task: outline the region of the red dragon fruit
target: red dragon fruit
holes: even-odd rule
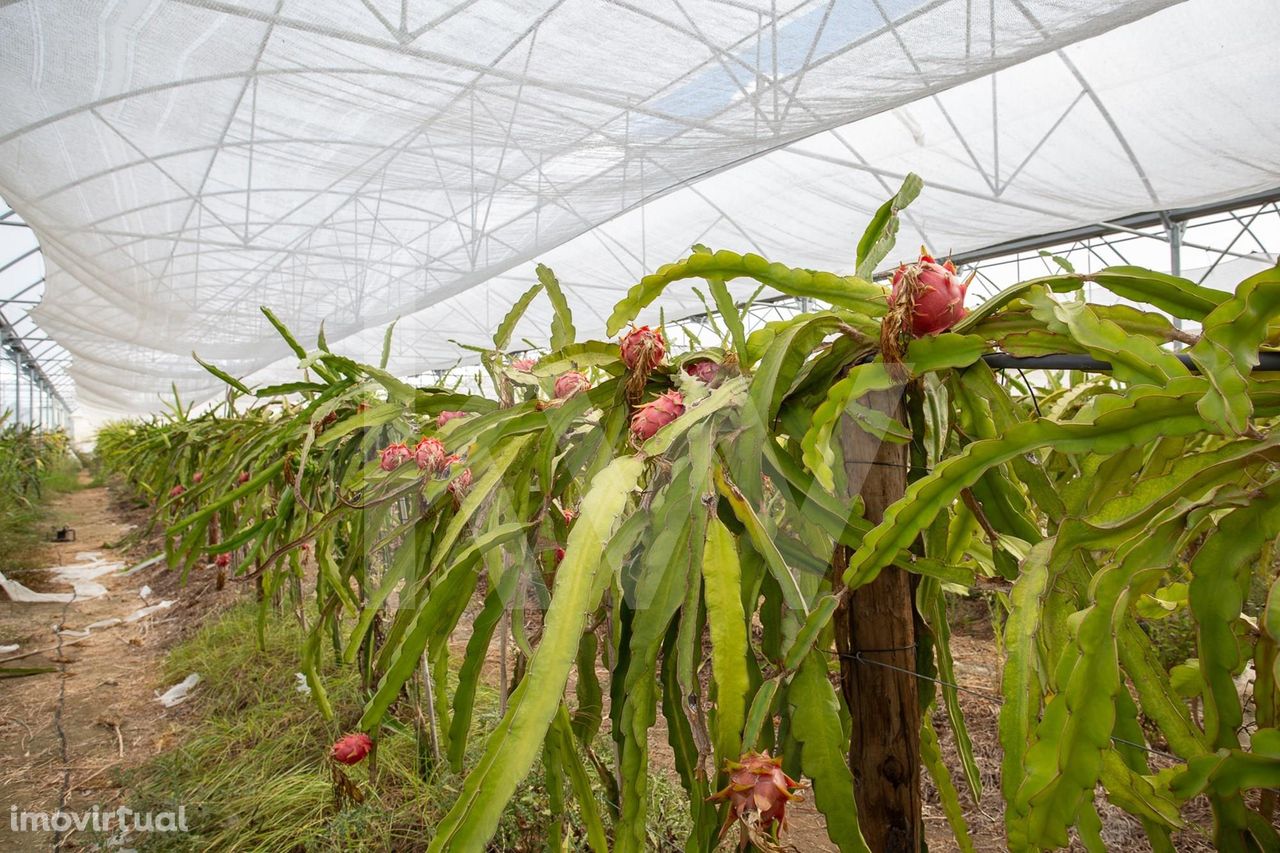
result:
[[[169,496],[172,499],[179,497],[185,493],[186,489],[183,485],[179,484],[170,489]]]
[[[417,445],[413,454],[417,465],[420,470],[426,470],[436,474],[445,467],[448,456],[444,444],[434,437],[424,437]]]
[[[712,796],[712,800],[727,800],[730,804],[730,812],[721,833],[722,838],[734,821],[740,822],[742,829],[742,848],[747,846],[751,831],[759,830],[777,841],[778,834],[786,829],[786,811],[788,803],[799,796],[797,792],[801,786],[781,769],[782,757],[771,758],[768,753],[749,752],[736,761],[727,761],[725,770],[729,773],[729,782],[726,787]]]
[[[230,564],[230,555],[226,553],[221,553],[216,555],[215,562],[216,567],[220,569],[226,569]]]
[[[661,362],[665,355],[665,342],[660,331],[651,329],[647,326],[635,327],[633,326],[620,343],[622,361],[629,370],[647,375]]]
[[[451,420],[468,417],[470,413],[463,411],[443,411],[437,416],[436,423],[438,428],[442,428]]]
[[[202,471],[198,471],[193,474],[192,479],[193,484],[200,484],[203,480],[204,475]]]
[[[715,362],[709,359],[700,359],[692,362],[685,363],[683,367],[684,372],[704,383],[710,385],[717,377],[719,373],[719,365]]]
[[[250,478],[250,474],[249,471],[241,471],[238,476],[236,481],[238,485],[242,485],[248,482]]]
[[[670,391],[661,395],[654,400],[639,407],[632,417],[630,428],[634,436],[641,441],[649,439],[660,429],[684,413],[685,409],[682,395],[676,391]]]
[[[891,308],[905,289],[914,282],[915,299],[911,322],[912,336],[919,337],[945,331],[964,318],[967,312],[963,304],[969,282],[960,280],[955,265],[949,260],[941,265],[931,256],[922,251],[919,261],[909,265],[901,264],[893,276],[889,303]]]
[[[575,371],[569,371],[559,376],[555,381],[553,393],[557,399],[566,399],[581,391],[590,390],[591,384],[583,373]]]
[[[563,560],[566,554],[565,548],[559,546],[555,548],[555,564],[558,566]]]
[[[472,485],[472,473],[470,468],[466,468],[451,480],[447,488],[455,497],[460,499]]]
[[[397,442],[389,445],[381,451],[380,468],[384,471],[390,472],[395,470],[411,458],[412,454],[406,444]]]
[[[521,358],[512,360],[511,367],[518,372],[526,373],[530,373],[537,361],[531,358]]]
[[[330,756],[334,761],[347,765],[355,765],[364,759],[372,749],[373,744],[371,739],[367,734],[361,732],[347,734],[334,743],[330,752]]]

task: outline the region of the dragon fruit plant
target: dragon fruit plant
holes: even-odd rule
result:
[[[436,419],[436,424],[437,428],[442,428],[451,421],[456,419],[460,419],[468,417],[470,413],[463,411],[441,411]]]
[[[665,341],[660,330],[654,330],[647,326],[634,327],[634,325],[623,338],[620,344],[621,360],[625,367],[630,371],[647,374],[653,371],[664,359],[666,352]]]
[[[656,399],[637,408],[630,421],[630,430],[637,440],[644,441],[650,438],[660,429],[673,421],[685,412],[685,408],[682,394],[677,391],[669,391],[659,395]]]
[[[585,391],[591,389],[591,384],[585,375],[577,371],[569,371],[558,376],[554,384],[553,393],[554,397],[561,400],[566,399],[581,391]]]
[[[684,372],[707,385],[713,385],[720,373],[720,365],[711,359],[698,359],[693,361],[687,362],[683,365]]]
[[[721,833],[723,837],[736,822],[740,827],[740,849],[746,849],[754,840],[758,847],[774,846],[787,827],[787,809],[790,802],[799,798],[802,786],[782,770],[782,757],[770,757],[768,753],[748,752],[737,760],[726,761],[726,771],[729,777],[727,785],[710,798],[714,801],[728,801],[729,807]]]
[[[992,590],[1001,666],[999,791],[1008,849],[1025,853],[1069,845],[1103,849],[1098,793],[1139,816],[1154,850],[1179,849],[1192,830],[1224,850],[1275,850],[1273,790],[1280,787],[1280,597],[1270,552],[1280,533],[1280,378],[1256,368],[1259,349],[1280,348],[1280,269],[1264,269],[1228,293],[1130,266],[1041,276],[979,303],[950,262],[893,255],[901,211],[920,190],[914,175],[876,214],[847,271],[825,273],[704,246],[640,279],[614,309],[599,340],[580,340],[566,294],[546,266],[499,325],[481,363],[495,389],[512,380],[508,350],[525,307],[545,295],[553,314],[539,375],[590,369],[596,387],[550,404],[523,381],[524,398],[415,387],[317,348],[307,353],[308,381],[290,398],[262,388],[262,409],[108,428],[99,439],[104,460],[146,494],[161,494],[198,459],[254,474],[252,494],[198,488],[164,512],[173,566],[200,559],[215,516],[270,598],[289,595],[308,621],[300,659],[320,715],[338,724],[323,687],[330,645],[361,680],[360,740],[340,755],[363,759],[375,738],[422,732],[424,774],[445,764],[464,781],[448,813],[434,826],[429,851],[483,850],[537,762],[567,796],[546,804],[548,833],[625,853],[649,850],[651,747],[660,714],[686,800],[689,851],[715,851],[727,818],[759,849],[785,847],[800,779],[840,851],[915,849],[920,821],[912,810],[890,810],[928,773],[959,849],[972,847],[962,803],[975,801],[993,767],[975,752],[951,684],[965,683],[951,650],[946,613],[954,590]],[[862,666],[844,631],[853,602],[911,574],[898,616],[914,641],[882,657],[905,701],[875,705],[832,682]],[[701,353],[674,371],[664,334],[632,323],[656,315],[663,292],[698,287],[724,309],[715,368]],[[869,432],[902,458],[903,497],[864,517],[851,439]],[[1070,388],[1055,374],[1010,377],[991,368],[989,357],[1081,352],[1113,368]],[[1144,624],[1173,612],[1195,625],[1193,713],[1185,679],[1161,666]],[[503,719],[487,733],[475,722],[475,697],[491,661],[506,654]],[[398,436],[423,435],[463,410],[475,416],[463,443],[394,448],[391,476],[380,462]],[[738,306],[763,285],[814,307],[758,327]],[[905,762],[891,791],[850,744],[849,721]],[[1093,304],[1078,298],[1086,286],[1125,298],[1127,305]],[[1246,609],[1251,582],[1272,586],[1267,605]],[[956,761],[942,763],[937,727],[945,724]],[[1247,666],[1257,675],[1243,699],[1233,678]],[[411,595],[381,595],[414,571]],[[314,543],[315,560],[298,560],[301,542]],[[598,754],[605,729],[612,761]]]
[[[413,456],[419,469],[434,474],[441,472],[449,463],[449,457],[443,443],[434,437],[424,437],[418,443],[413,452]]]
[[[345,735],[337,740],[330,749],[330,756],[333,761],[347,766],[358,764],[366,758],[372,749],[373,743],[369,735],[362,732],[358,732]]]
[[[465,468],[458,474],[451,479],[448,485],[448,491],[454,495],[457,499],[461,500],[471,487],[473,476],[470,468]]]
[[[933,335],[948,330],[964,318],[967,313],[963,303],[970,282],[961,280],[953,263],[949,260],[940,264],[922,249],[919,260],[910,264],[900,264],[894,273],[888,303],[891,309],[904,300],[909,291],[912,296],[912,308],[909,331],[915,336]]]
[[[405,443],[397,442],[389,445],[381,450],[379,465],[382,471],[390,472],[395,470],[413,458],[413,454]]]
[[[649,376],[662,362],[666,353],[666,343],[660,330],[654,330],[647,326],[632,327],[622,339],[619,345],[621,360],[628,373],[628,379],[626,383],[626,393],[629,400],[637,401],[643,396]]]

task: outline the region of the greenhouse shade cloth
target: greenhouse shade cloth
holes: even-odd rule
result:
[[[1129,213],[1231,197],[1279,185],[1277,20],[1265,0],[1115,0],[657,0],[455,0],[451,2],[251,0],[115,0],[86,15],[85,3],[23,0],[0,8],[4,105],[0,118],[0,192],[34,228],[44,250],[48,283],[35,319],[72,354],[78,398],[91,405],[125,411],[153,409],[173,385],[189,400],[214,395],[221,386],[190,359],[192,350],[240,375],[269,366],[288,352],[257,308],[266,304],[305,341],[324,327],[330,341],[359,356],[378,352],[381,325],[400,316],[391,369],[403,374],[455,364],[461,353],[451,340],[479,345],[532,276],[532,260],[547,260],[567,284],[582,334],[599,334],[611,305],[641,272],[685,254],[693,242],[760,253],[785,263],[849,271],[860,226],[909,170],[921,173],[929,187],[904,224],[898,254],[919,243],[955,252]],[[701,308],[687,287],[652,307],[674,316]],[[516,336],[543,342],[547,315],[538,305]]]

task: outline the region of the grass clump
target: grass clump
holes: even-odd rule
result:
[[[427,848],[435,827],[461,790],[463,777],[440,765],[421,775],[418,769],[418,743],[412,725],[387,727],[378,745],[376,780],[369,779],[368,763],[344,770],[365,795],[363,803],[337,803],[327,748],[342,731],[322,719],[311,698],[297,691],[297,652],[302,635],[297,625],[285,617],[268,619],[263,650],[255,643],[257,609],[246,604],[229,610],[172,651],[165,668],[169,684],[197,671],[203,678],[186,712],[199,716],[179,745],[129,772],[122,781],[132,790],[130,807],[138,811],[175,811],[185,805],[189,833],[152,833],[126,841],[148,851],[413,851]],[[545,849],[551,817],[541,766],[531,773],[505,813],[490,849],[517,851]],[[662,779],[655,780],[650,836],[654,849],[681,850],[687,829],[682,810],[669,807],[682,794]],[[331,665],[322,673],[338,720],[357,720],[360,711],[358,678],[354,669]],[[464,765],[472,768],[483,750],[485,736],[498,721],[497,695],[482,688],[477,695],[475,718]],[[570,803],[565,823],[571,849],[585,849],[576,829],[580,824]]]

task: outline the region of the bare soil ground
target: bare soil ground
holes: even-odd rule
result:
[[[234,593],[213,591],[213,569],[193,572],[186,587],[160,563],[126,577],[114,574],[98,579],[109,590],[105,596],[69,603],[16,603],[0,592],[0,644],[20,644],[19,652],[0,655],[6,667],[58,667],[56,672],[0,681],[0,803],[7,814],[0,815],[0,851],[77,849],[76,831],[55,838],[54,833],[12,832],[9,807],[30,811],[113,809],[123,801],[117,771],[135,765],[178,741],[182,730],[177,708],[165,710],[155,695],[170,686],[158,683],[166,650],[209,610]],[[146,518],[146,512],[117,500],[106,487],[91,487],[62,495],[53,506],[55,523],[71,525],[77,531],[77,542],[47,545],[40,563],[49,567],[74,563],[78,552],[94,551],[131,567],[159,551],[153,540],[126,550],[114,545]],[[102,620],[126,617],[143,607],[169,598],[177,604],[141,620],[92,632],[87,639],[57,632],[58,625],[73,631]],[[11,578],[39,591],[62,592],[70,588],[53,586],[35,570]],[[138,593],[145,585],[152,588],[145,602]]]

